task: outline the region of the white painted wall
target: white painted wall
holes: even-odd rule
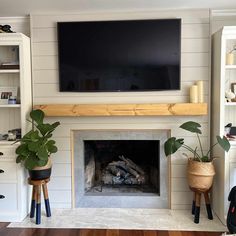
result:
[[[210,26],[209,22],[210,18],[208,10],[187,10],[183,11],[136,12],[105,13],[93,14],[86,13],[80,14],[31,14],[31,29],[33,74],[34,104],[53,103],[132,103],[189,102],[189,88],[196,80],[204,80],[205,90],[205,101],[209,103],[209,90],[210,78],[209,74],[210,58]],[[100,20],[163,18],[177,18],[182,18],[182,52],[181,79],[181,91],[122,93],[63,93],[59,92],[58,76],[56,22],[61,21]],[[202,116],[200,117],[117,117],[64,118],[60,118],[61,125],[55,133],[56,140],[60,151],[54,155],[53,160],[54,164],[53,171],[53,177],[49,187],[51,204],[54,207],[71,207],[71,162],[70,131],[76,129],[171,129],[172,135],[185,137],[187,143],[195,145],[197,141],[195,137],[188,133],[179,129],[178,126],[184,122],[190,120],[194,120],[200,122],[203,126],[203,143],[206,150],[209,139],[209,116]],[[190,208],[192,200],[192,195],[187,186],[185,170],[186,166],[186,161],[179,152],[171,161],[171,209],[183,209]],[[49,121],[53,121],[56,119],[50,118]]]

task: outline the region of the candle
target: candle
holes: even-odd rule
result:
[[[202,81],[197,81],[198,91],[198,101],[199,103],[203,103],[204,101],[204,93],[203,89],[204,91],[203,85],[203,81],[201,80]]]
[[[190,103],[198,103],[198,86],[196,85],[194,85],[190,87]]]

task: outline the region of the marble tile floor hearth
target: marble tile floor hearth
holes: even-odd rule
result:
[[[26,218],[23,222],[17,223],[11,223],[8,227],[38,228],[73,228],[116,229],[120,229],[165,230],[197,231],[212,231],[225,232],[226,228],[219,220],[216,216],[213,220],[208,220],[204,211],[200,217],[200,223],[198,224],[193,223],[193,217],[190,211],[184,210],[153,209],[134,209],[104,208],[77,208],[73,209],[52,209],[52,217],[48,218],[46,217],[44,212],[42,212],[42,220],[40,225],[35,225],[34,219]]]

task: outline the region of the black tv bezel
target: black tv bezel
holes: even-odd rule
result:
[[[182,58],[181,56],[182,52],[181,48],[182,28],[182,19],[180,18],[157,19],[150,18],[152,19],[126,19],[106,20],[78,21],[67,21],[57,22],[57,40],[58,60],[58,67],[59,91],[65,93],[106,93],[113,92],[117,93],[118,92],[127,93],[132,92],[130,93],[147,92],[170,91],[180,91],[181,89],[181,66]],[[152,89],[132,90],[93,90],[95,91],[89,90],[85,90],[81,91],[75,90],[71,91],[63,89],[60,80],[61,82],[60,57],[60,49],[59,51],[60,46],[59,35],[59,31],[58,29],[60,24],[78,23],[87,22],[102,22],[123,21],[147,21],[145,20],[167,21],[171,20],[172,21],[174,20],[179,22],[179,28],[180,26],[179,33],[179,76],[178,87],[173,89]]]

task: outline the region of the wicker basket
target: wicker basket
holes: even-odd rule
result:
[[[200,189],[204,191],[205,189],[205,191],[211,188],[213,182],[213,178],[215,174],[215,170],[214,166],[212,162],[200,162],[190,159],[188,160],[187,171],[187,177],[189,186],[192,188]]]

